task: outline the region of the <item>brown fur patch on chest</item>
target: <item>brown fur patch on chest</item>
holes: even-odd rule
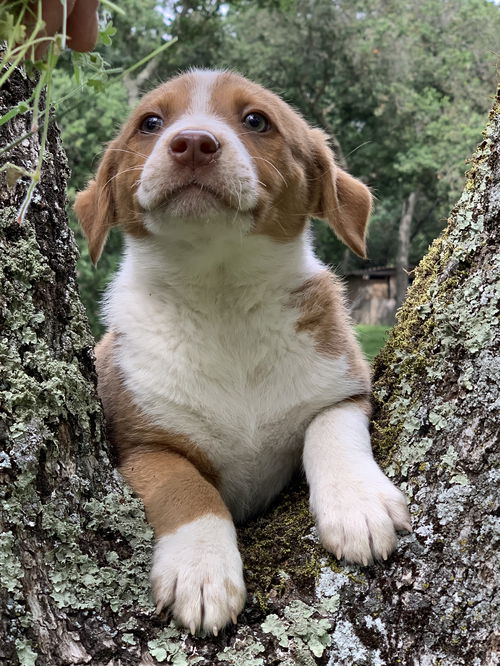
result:
[[[328,270],[324,270],[308,280],[291,294],[291,305],[299,310],[300,314],[296,324],[296,332],[301,333],[308,333],[314,339],[317,351],[326,356],[332,358],[344,356],[348,359],[351,374],[367,386],[366,391],[370,391],[370,367],[364,358],[355,336],[346,306],[343,286],[340,280]]]
[[[292,292],[292,305],[300,310],[300,316],[296,324],[296,332],[309,332],[314,339],[318,350],[328,356],[336,357],[345,353],[345,333],[349,326],[348,320],[345,314],[343,288],[339,280],[329,271],[325,270],[305,282],[297,289]]]

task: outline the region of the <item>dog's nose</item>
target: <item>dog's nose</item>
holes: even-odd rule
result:
[[[180,164],[184,166],[190,166],[194,169],[198,167],[207,165],[211,162],[215,160],[220,150],[220,144],[216,137],[207,131],[195,130],[184,130],[174,136],[170,143],[169,151],[175,160]]]

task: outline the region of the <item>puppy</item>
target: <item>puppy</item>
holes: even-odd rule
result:
[[[169,81],[145,96],[103,156],[95,179],[78,195],[75,208],[86,235],[93,261],[98,261],[110,227],[120,226],[125,233],[125,252],[121,266],[108,291],[104,308],[108,331],[96,349],[99,388],[111,439],[118,452],[121,473],[142,499],[156,538],[151,578],[157,608],[170,607],[177,621],[190,629],[216,633],[241,612],[246,596],[234,524],[263,510],[303,463],[310,489],[310,504],[323,545],[338,557],[360,564],[387,558],[396,545],[396,530],[411,529],[405,498],[384,475],[372,457],[368,427],[370,374],[350,324],[338,279],[314,256],[308,226],[309,215],[326,219],[338,237],[357,254],[365,256],[365,232],[371,208],[371,194],[363,184],[338,167],[321,130],[312,128],[278,96],[232,72],[192,71]]]

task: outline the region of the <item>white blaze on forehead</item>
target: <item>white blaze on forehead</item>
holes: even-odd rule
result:
[[[189,114],[194,114],[213,113],[210,103],[213,91],[216,81],[220,74],[220,71],[210,71],[196,71],[191,74],[194,80],[187,112]]]

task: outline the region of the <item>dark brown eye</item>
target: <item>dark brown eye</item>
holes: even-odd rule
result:
[[[247,114],[243,120],[243,124],[250,130],[261,133],[266,131],[270,128],[270,124],[267,118],[263,114],[255,112]]]
[[[139,130],[143,133],[156,133],[162,128],[163,124],[163,120],[160,116],[152,115],[146,117],[142,122]]]

